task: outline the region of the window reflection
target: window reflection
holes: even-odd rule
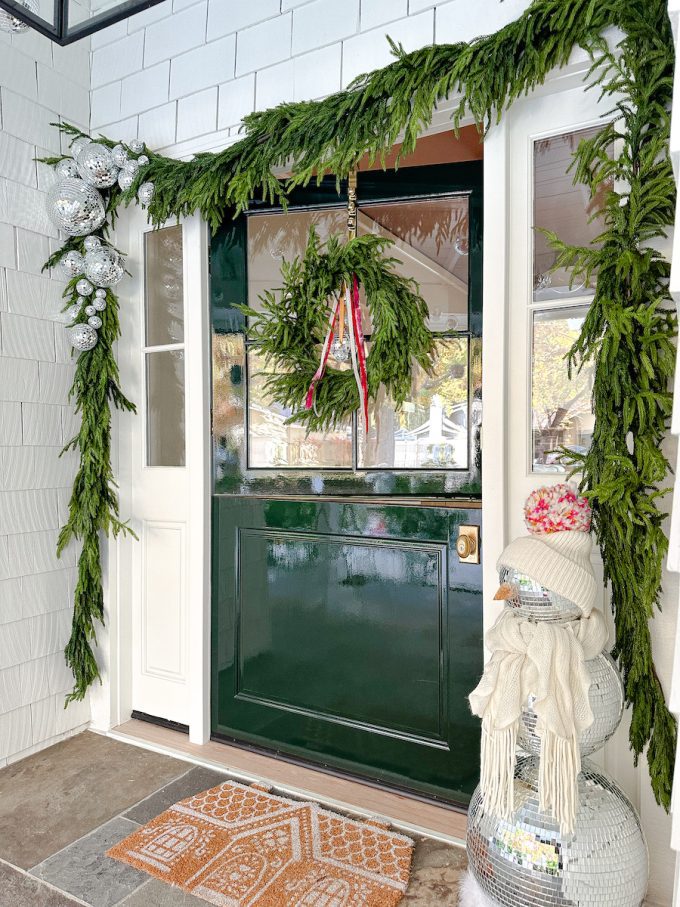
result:
[[[413,381],[412,395],[397,412],[382,390],[371,407],[369,431],[367,436],[361,423],[359,438],[359,468],[384,469],[460,469],[468,467],[468,339],[462,337],[439,341],[437,345],[436,363],[431,375],[417,368]]]
[[[184,353],[182,349],[151,352],[146,353],[147,388],[147,455],[148,467],[185,467],[184,361]]]
[[[146,319],[146,346],[156,346],[184,342],[183,305],[183,259],[182,226],[174,226],[145,233],[145,287]]]
[[[602,216],[593,217],[593,213],[601,209],[604,201],[604,194],[611,186],[605,183],[592,200],[587,186],[574,183],[574,172],[570,168],[574,153],[582,140],[593,138],[600,130],[600,126],[538,140],[534,144],[534,226],[553,231],[565,242],[576,245],[591,245],[605,228]],[[534,300],[540,301],[587,294],[593,289],[577,283],[570,289],[570,272],[565,269],[550,271],[555,262],[555,253],[542,233],[534,231]]]
[[[580,453],[586,453],[591,443],[594,424],[591,399],[593,380],[593,366],[587,363],[579,373],[573,372],[570,380],[565,357],[580,333],[588,307],[572,307],[533,312],[532,366],[532,416],[533,472],[566,472],[557,448],[564,446]]]

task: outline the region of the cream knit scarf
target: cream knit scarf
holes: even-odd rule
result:
[[[486,636],[486,643],[492,654],[479,684],[469,698],[473,713],[482,719],[481,776],[480,785],[486,808],[508,819],[513,809],[513,784],[516,755],[517,731],[522,709],[530,695],[535,696],[534,710],[537,716],[537,732],[541,737],[539,781],[539,809],[551,812],[565,834],[572,832],[578,803],[577,779],[581,768],[580,739],[582,732],[592,724],[593,717],[589,702],[590,676],[584,662],[600,654],[607,641],[608,634],[604,618],[598,610],[593,610],[589,616],[564,624],[528,621],[507,608]]]

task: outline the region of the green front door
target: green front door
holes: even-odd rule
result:
[[[481,164],[474,163],[359,175],[359,229],[392,237],[399,268],[417,280],[430,308],[430,323],[440,336],[435,370],[415,376],[412,396],[397,414],[386,399],[374,402],[368,434],[356,419],[326,435],[307,435],[267,400],[256,350],[246,342],[242,317],[233,304],[255,304],[260,292],[276,287],[281,259],[301,253],[311,222],[323,234],[343,231],[346,195],[337,193],[334,180],[295,196],[287,213],[261,205],[224,227],[213,237],[211,259],[213,334],[213,427],[214,431],[212,728],[214,737],[238,741],[456,803],[466,804],[478,779],[479,725],[470,715],[466,698],[482,670],[481,565],[460,562],[455,548],[460,526],[480,526],[481,338]]]

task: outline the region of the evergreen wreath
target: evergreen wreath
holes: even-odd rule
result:
[[[662,568],[667,546],[659,505],[670,468],[659,447],[668,427],[671,404],[668,381],[673,369],[676,317],[669,307],[668,263],[648,245],[673,223],[675,187],[669,156],[669,113],[673,86],[674,44],[665,0],[535,0],[522,16],[492,35],[466,43],[428,46],[409,54],[394,44],[395,61],[358,79],[347,89],[320,101],[284,104],[246,117],[244,138],[220,152],[182,161],[151,154],[143,177],[157,187],[148,211],[154,225],[198,211],[214,229],[258,196],[284,204],[291,189],[331,172],[346,178],[364,156],[383,163],[395,143],[403,138],[399,159],[413,151],[419,134],[430,124],[437,103],[455,94],[462,98],[452,118],[456,129],[468,113],[483,129],[498,121],[511,103],[543,82],[552,69],[565,65],[577,45],[593,57],[592,82],[615,100],[622,124],[606,128],[601,142],[582,143],[576,153],[576,178],[592,188],[610,173],[628,182],[626,193],[607,192],[604,229],[599,250],[566,247],[555,238],[561,264],[595,276],[596,296],[570,359],[574,368],[592,360],[596,374],[593,402],[595,429],[590,452],[573,460],[592,505],[595,529],[611,589],[617,639],[615,651],[625,677],[627,702],[634,707],[629,741],[636,758],[646,749],[656,802],[670,807],[677,728],[654,668],[649,622],[659,604]],[[81,698],[98,673],[89,642],[102,615],[98,533],[102,530],[121,531],[112,488],[109,438],[110,404],[121,405],[111,348],[118,326],[110,321],[96,349],[80,355],[73,392],[81,403],[84,426],[79,440],[81,463],[65,533],[79,534],[83,541],[72,639],[67,653],[76,678],[75,698]],[[133,203],[142,178],[141,173],[125,193],[112,192],[107,203],[110,224],[120,203]],[[619,164],[606,163],[603,150],[615,136],[623,140],[624,151]],[[613,55],[601,35],[613,26],[625,35]],[[276,168],[285,166],[292,174],[284,183],[276,178]],[[98,350],[106,335],[108,355]]]
[[[359,393],[353,371],[329,367],[317,385],[313,408],[305,409],[305,399],[320,362],[320,350],[328,330],[329,309],[326,303],[356,276],[365,293],[372,327],[366,364],[369,398],[374,399],[382,385],[396,406],[400,407],[411,391],[414,361],[427,371],[432,367],[435,340],[427,326],[428,308],[413,280],[399,275],[393,270],[397,260],[383,255],[393,241],[370,234],[343,241],[332,235],[324,247],[312,226],[304,257],[282,263],[282,287],[261,297],[261,312],[245,306],[238,307],[249,317],[247,335],[273,372],[267,374],[266,389],[272,400],[294,411],[288,421],[304,424],[310,432],[329,430],[346,421],[360,406]]]

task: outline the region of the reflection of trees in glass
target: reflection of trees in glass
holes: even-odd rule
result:
[[[558,446],[583,447],[589,443],[589,433],[592,428],[592,370],[586,367],[579,373],[569,378],[565,356],[579,335],[583,320],[583,309],[571,317],[560,315],[547,317],[535,316],[534,323],[532,381],[532,411],[534,446],[534,463],[559,465],[559,455],[553,452]]]

